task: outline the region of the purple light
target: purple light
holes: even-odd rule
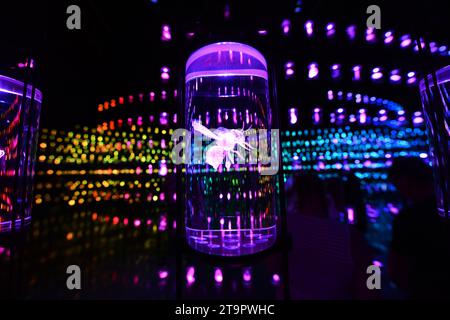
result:
[[[290,26],[291,24],[290,20],[287,19],[283,21],[281,26],[282,26],[283,33],[286,35],[288,34],[290,30]]]
[[[305,24],[305,28],[307,36],[312,36],[313,32],[314,24],[312,21],[307,21]]]
[[[348,27],[347,26],[346,32],[349,38],[349,39],[353,40],[355,38],[356,34],[356,26],[352,25]]]
[[[412,84],[416,82],[415,72],[409,72],[407,75],[408,79],[407,82],[408,84]]]
[[[272,283],[276,285],[277,283],[278,285],[281,279],[279,275],[277,274],[273,274],[272,279]]]
[[[159,170],[158,172],[160,176],[166,176],[168,172],[167,166],[165,162],[167,161],[163,160],[162,159]]]
[[[338,108],[337,110],[337,114],[338,113],[340,114],[344,112],[344,109],[342,108]]]
[[[296,124],[298,121],[298,110],[295,108],[291,108],[290,110],[289,108],[290,124]]]
[[[366,30],[366,41],[370,42],[374,42],[376,37],[375,33],[375,29],[373,28],[369,28],[367,29]]]
[[[383,75],[380,68],[378,67],[377,67],[373,69],[372,72],[371,78],[374,80],[378,80],[382,78],[383,76]]]
[[[361,124],[365,124],[367,120],[366,111],[365,109],[360,109],[359,112],[359,121]]]
[[[162,280],[167,278],[169,274],[170,273],[166,270],[160,270],[158,274],[160,279]]]
[[[263,29],[264,30],[259,30],[258,33],[260,35],[267,35],[268,31]]]
[[[392,42],[394,38],[393,33],[392,31],[387,31],[389,32],[386,32],[384,36],[385,36],[384,43],[387,44],[391,43]]]
[[[186,275],[186,278],[188,285],[192,285],[195,281],[195,271],[194,267],[190,266],[192,267],[188,267]]]
[[[374,266],[381,267],[379,268],[383,267],[383,263],[379,261],[375,260],[372,262]]]
[[[243,278],[244,282],[250,282],[252,278],[250,269],[245,269],[243,273]]]
[[[341,74],[340,69],[340,65],[338,64],[333,64],[331,67],[331,74],[332,78],[339,78]]]
[[[418,116],[419,117],[414,117],[413,119],[413,123],[419,125],[417,124],[421,124],[425,121],[424,120],[422,117]]]
[[[359,65],[352,67],[353,73],[353,80],[357,80],[356,81],[360,80],[361,76],[361,66],[357,66]]]
[[[161,70],[161,79],[164,81],[166,81],[170,79],[169,71],[170,71],[168,67],[162,67]]]
[[[319,73],[318,66],[316,63],[313,63],[308,66],[308,78],[310,79],[317,78]]]
[[[380,111],[379,109],[379,114],[381,115],[385,115],[386,114],[386,110],[385,109],[381,109]]]
[[[428,154],[426,153],[420,153],[419,157],[423,159],[424,159],[428,158]]]
[[[159,121],[161,125],[167,125],[168,123],[168,116],[167,112],[163,112],[160,114],[160,118]]]
[[[170,27],[169,25],[163,25],[162,27],[162,31],[161,40],[164,41],[170,41],[172,38],[171,34]]]
[[[422,49],[426,48],[425,47],[425,43],[423,39],[421,37],[420,39],[420,44]],[[418,52],[416,51],[418,51],[418,47],[416,44],[414,47],[414,51]]]
[[[293,70],[294,64],[292,61],[290,61],[285,64],[285,70],[286,78],[290,77],[291,76],[294,74],[294,68]]]
[[[220,268],[216,268],[214,275],[215,282],[219,284],[223,282],[223,276],[222,272]]]
[[[446,51],[447,49],[447,47],[445,46],[441,46],[440,48],[439,46],[439,50],[438,48],[439,52],[441,52],[441,53]]]
[[[436,53],[438,50],[436,43],[437,42],[430,42],[430,49],[431,53]]]
[[[328,94],[328,100],[333,100],[334,97],[333,92],[332,90],[329,90],[327,94]]]
[[[400,40],[400,46],[401,48],[405,48],[409,46],[410,44],[411,46],[412,41],[409,35],[403,35]]]
[[[335,33],[335,25],[334,23],[330,23],[326,25],[326,33],[328,37],[330,37],[334,35]]]
[[[400,116],[401,116],[405,114],[405,111],[404,110],[400,110],[396,113]]]
[[[354,209],[352,208],[347,208],[347,216],[349,224],[354,224],[355,222]]]
[[[229,4],[226,4],[224,8],[224,17],[226,20],[230,18],[231,13],[230,6]]]
[[[396,70],[392,70],[391,73],[390,78],[391,82],[399,82],[401,80],[401,76],[399,70],[395,69]]]
[[[314,109],[314,113],[313,120],[314,118],[314,123],[317,124],[320,122],[320,108],[316,108]]]
[[[167,229],[167,218],[164,216],[162,216],[159,224],[158,229],[160,231],[166,231]]]

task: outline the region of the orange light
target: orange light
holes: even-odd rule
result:
[[[68,232],[70,233],[67,233],[66,238],[68,241],[72,240],[74,236],[72,232]]]

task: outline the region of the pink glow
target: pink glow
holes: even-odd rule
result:
[[[389,31],[385,33],[385,38],[384,43],[387,44],[391,43],[392,42],[394,38],[393,33],[392,31]]]
[[[313,34],[313,30],[314,24],[312,21],[307,21],[305,24],[305,29],[308,36],[311,36]]]
[[[135,219],[137,220],[134,220],[134,225],[135,227],[139,227],[141,225],[141,221],[139,219]]]
[[[162,27],[162,31],[161,40],[164,41],[170,41],[172,38],[170,28],[168,25],[163,25]]]
[[[366,41],[370,42],[374,42],[375,40],[375,33],[374,28],[368,28],[366,31]]]
[[[222,272],[220,268],[217,268],[215,271],[214,276],[214,278],[217,284],[218,282],[219,284],[223,282],[223,276]]]
[[[349,39],[353,40],[355,38],[356,34],[356,26],[352,25],[353,26],[349,26],[346,30],[347,34],[349,38]]]
[[[405,48],[411,45],[412,41],[409,35],[405,35],[401,37],[400,47],[403,48]]]
[[[330,37],[334,35],[336,30],[335,29],[335,24],[333,23],[329,23],[328,25],[327,23],[326,29],[326,33],[328,37]]]
[[[287,19],[282,22],[282,28],[283,32],[285,35],[289,33],[290,29],[290,24],[291,26],[290,20],[287,20]]]
[[[318,67],[316,63],[313,63],[308,66],[308,78],[310,79],[317,78],[317,77],[319,73]]]
[[[165,279],[169,276],[169,272],[166,270],[160,270],[158,274],[160,279]]]
[[[194,267],[190,266],[192,267],[188,267],[187,271],[186,278],[188,285],[192,285],[195,281],[195,271]]]
[[[348,220],[350,224],[354,224],[355,221],[354,210],[353,208],[347,208],[347,214]]]
[[[279,275],[277,274],[273,274],[272,278],[272,282],[275,284],[278,284],[279,283],[281,279]]]
[[[243,273],[243,278],[244,282],[250,282],[252,278],[250,269],[245,269]]]
[[[352,70],[353,70],[353,80],[360,80],[361,76],[361,66],[354,66]]]
[[[289,109],[290,120],[290,124],[296,124],[298,120],[298,112],[296,108],[293,108]]]
[[[383,75],[380,68],[377,67],[372,70],[372,73],[371,78],[374,80],[378,80],[382,78],[383,76]]]
[[[383,263],[379,261],[375,260],[373,261],[373,265],[374,265],[378,267],[383,267]]]

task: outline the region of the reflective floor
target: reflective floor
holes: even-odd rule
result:
[[[320,291],[321,275],[307,267],[315,264],[303,264],[301,250],[295,250],[295,235],[290,234],[289,244],[284,247],[280,245],[263,254],[245,258],[235,259],[211,257],[195,252],[184,246],[176,246],[176,224],[161,209],[154,213],[130,206],[123,208],[108,206],[96,210],[64,207],[39,207],[34,210],[32,222],[28,229],[14,235],[2,234],[0,239],[0,297],[35,299],[173,299],[177,298],[192,299],[284,299],[296,292],[296,286],[301,287],[302,278],[297,276],[300,271],[304,279],[310,277]],[[82,289],[70,291],[66,286],[66,268],[70,265],[79,265],[82,273]],[[345,273],[328,273],[332,277],[345,277]],[[304,294],[307,299],[310,288],[306,285]],[[377,232],[375,223],[371,232]],[[320,245],[314,248],[320,252]],[[142,214],[130,214],[136,211]],[[323,289],[328,290],[326,284]]]
[[[0,296],[30,299],[173,299],[177,297],[206,299],[211,298],[254,298],[283,299],[282,253],[279,249],[250,259],[232,260],[212,259],[182,247],[181,254],[177,256],[175,223],[163,213],[142,212],[139,216],[129,213],[141,210],[130,206],[122,209],[114,207],[100,208],[96,210],[70,209],[66,207],[38,208],[34,210],[32,222],[29,228],[20,233],[13,235],[2,234],[0,239]],[[66,286],[66,268],[70,265],[79,265],[82,273],[82,290],[69,291]]]

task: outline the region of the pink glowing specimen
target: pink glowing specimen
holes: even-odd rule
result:
[[[237,144],[246,150],[250,150],[254,147],[245,142],[245,130],[218,128],[213,132],[195,120],[192,124],[194,130],[206,136],[216,140],[207,147],[206,156],[206,162],[210,165],[217,171],[219,166],[225,158],[226,162],[226,168],[229,169],[234,162],[232,154],[235,154],[244,160],[243,156],[238,151],[234,150]]]

